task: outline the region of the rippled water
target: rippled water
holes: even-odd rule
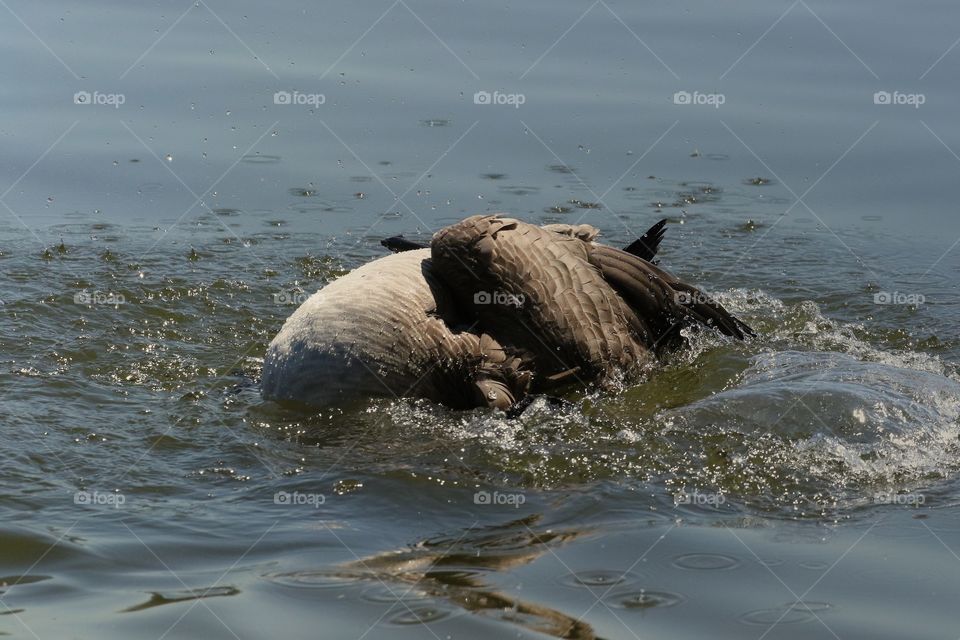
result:
[[[960,400],[955,193],[957,127],[953,6],[942,2],[906,15],[893,4],[746,3],[736,7],[560,3],[472,7],[425,2],[336,7],[201,2],[184,7],[49,3],[4,6],[5,96],[3,186],[0,192],[0,359],[0,430],[0,636],[94,638],[422,637],[719,638],[953,638],[960,549]],[[537,401],[516,420],[489,411],[455,412],[417,400],[373,399],[349,410],[297,412],[261,401],[257,387],[265,347],[297,304],[323,284],[383,253],[379,239],[401,232],[414,239],[473,212],[502,210],[536,222],[590,222],[610,244],[624,245],[661,216],[671,220],[661,264],[704,287],[759,331],[744,344],[701,331],[644,383],[612,393],[570,388],[564,407]],[[925,96],[922,106],[873,104],[877,90]],[[725,96],[721,106],[674,104],[678,90]],[[78,90],[125,96],[123,105],[73,104]],[[524,95],[523,105],[473,104],[477,91]],[[324,96],[324,104],[274,104],[277,90]]]

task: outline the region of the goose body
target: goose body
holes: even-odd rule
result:
[[[491,394],[502,393],[492,404],[505,408],[515,400],[483,375],[486,370],[494,373],[507,359],[497,343],[490,336],[468,330],[445,287],[433,276],[429,249],[419,249],[379,258],[330,283],[307,300],[289,318],[268,348],[261,384],[262,394],[268,398],[321,406],[345,403],[367,396],[423,397],[459,408],[489,404]]]
[[[457,408],[484,406],[507,408],[528,394],[574,380],[603,382],[616,376],[638,377],[655,365],[655,354],[676,336],[679,328],[693,322],[711,325],[739,339],[750,329],[690,285],[686,285],[650,262],[662,234],[663,222],[647,233],[653,240],[639,249],[623,251],[594,242],[597,230],[589,226],[550,225],[541,227],[497,215],[478,215],[438,231],[427,249],[406,241],[394,242],[407,250],[372,261],[327,285],[295,311],[269,346],[264,363],[262,391],[265,398],[325,406],[369,396],[424,397]]]

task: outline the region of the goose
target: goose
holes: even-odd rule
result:
[[[599,231],[591,225],[534,225],[500,214],[475,215],[437,231],[427,247],[399,236],[382,241],[393,253],[366,264],[337,279],[314,294],[289,317],[266,350],[260,389],[265,399],[320,407],[352,403],[370,396],[425,398],[456,409],[487,407],[506,410],[538,394],[574,382],[612,386],[618,380],[639,380],[655,366],[659,356],[682,343],[681,328],[704,324],[740,341],[754,332],[698,288],[685,283],[658,266],[654,258],[665,231],[665,219],[624,250],[596,242]]]

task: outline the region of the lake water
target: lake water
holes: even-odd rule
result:
[[[17,638],[595,638],[955,638],[960,580],[960,337],[958,331],[960,92],[960,6],[946,2],[606,2],[447,3],[404,0],[364,3],[6,1],[0,8],[3,159],[0,163],[0,359],[0,634]],[[469,214],[502,210],[532,222],[588,222],[612,245],[626,244],[661,217],[670,219],[661,265],[716,294],[760,333],[745,345],[702,333],[645,383],[613,395],[571,390],[567,409],[535,404],[515,421],[486,411],[454,412],[426,403],[377,398],[355,410],[296,413],[262,401],[256,388],[265,347],[300,300],[339,275],[384,253],[378,240],[399,233],[417,239]]]

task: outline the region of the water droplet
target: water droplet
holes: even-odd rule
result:
[[[450,615],[451,611],[440,607],[425,606],[408,609],[389,619],[390,624],[404,625],[427,624],[446,617]]]
[[[793,602],[775,608],[755,610],[744,614],[738,619],[747,624],[767,626],[778,624],[795,624],[815,621],[816,617],[815,612],[825,611],[833,606],[828,603],[822,602]]]
[[[693,553],[679,556],[673,561],[673,565],[678,568],[694,570],[725,570],[732,569],[740,565],[740,561],[733,557],[720,554],[702,553]]]
[[[621,584],[638,579],[636,574],[613,570],[587,570],[566,575],[560,581],[568,586],[581,587],[608,587],[617,584]]]
[[[269,574],[265,577],[272,582],[285,586],[316,589],[341,588],[361,581],[357,576],[329,571],[319,570],[305,571]]]
[[[625,592],[612,594],[605,600],[613,606],[625,609],[649,609],[658,607],[663,608],[670,607],[680,603],[684,600],[683,596],[673,593],[664,591],[646,590],[645,589],[635,592]]]

